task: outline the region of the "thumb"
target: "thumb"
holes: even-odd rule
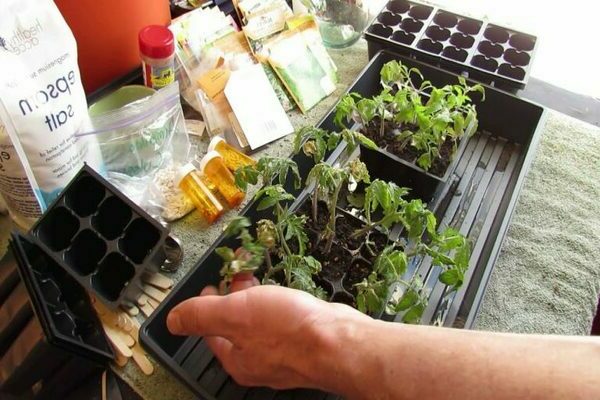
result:
[[[170,311],[167,317],[167,326],[170,332],[175,335],[198,336],[219,336],[227,338],[231,338],[237,330],[239,324],[235,305],[236,299],[231,296],[220,296],[212,294],[207,294],[205,290],[202,296],[191,298],[182,302]]]

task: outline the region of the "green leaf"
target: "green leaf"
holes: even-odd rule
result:
[[[267,186],[258,191],[255,196],[256,200],[260,200],[257,206],[257,210],[261,211],[272,207],[281,202],[289,200],[294,200],[294,196],[286,192],[284,188],[280,185],[274,185],[272,186]]]
[[[355,98],[361,98],[361,96],[355,93],[351,93],[342,97],[339,102],[336,108],[334,119],[334,124],[340,128],[345,128],[347,123],[352,117],[353,112],[356,110],[356,103]]]
[[[285,233],[285,239],[288,240],[295,238],[298,244],[298,255],[304,255],[308,241],[308,237],[305,231],[306,216],[287,213],[286,214],[282,221],[281,220],[282,229]]]
[[[440,274],[439,279],[439,281],[449,286],[460,286],[462,283],[463,277],[459,270],[455,269],[450,269]]]
[[[251,226],[251,222],[247,217],[237,216],[237,217],[232,218],[227,226],[224,231],[226,237],[231,237],[239,235],[244,229]]]
[[[371,273],[368,278],[359,283],[355,284],[357,291],[357,306],[359,310],[364,313],[375,314],[380,312],[384,309],[388,294],[388,285],[386,282],[379,280],[376,273]]]
[[[219,247],[215,249],[215,252],[226,262],[230,262],[234,260],[235,259],[235,255],[233,250],[227,247]]]
[[[353,207],[360,209],[364,208],[365,201],[365,197],[364,193],[351,193],[347,195],[347,200],[349,204]]]
[[[417,160],[417,164],[426,171],[430,169],[432,164],[432,159],[430,154],[428,153],[423,153]]]
[[[426,216],[426,221],[427,219],[426,225],[426,229],[429,235],[435,235],[436,231],[437,222],[434,214],[432,213],[427,213]]]
[[[332,137],[335,137],[327,131],[311,126],[306,126],[296,131],[294,142],[294,154],[297,154],[302,149],[305,155],[312,156],[315,163],[323,161],[327,151],[333,141]]]
[[[280,185],[284,185],[290,172],[291,172],[294,180],[294,186],[298,189],[301,185],[301,179],[299,173],[297,164],[292,160],[287,158],[273,157],[263,157],[258,162],[256,166],[257,170],[259,171],[262,178],[263,184],[271,184],[277,181]]]
[[[420,303],[419,303],[409,309],[405,314],[401,320],[405,323],[412,324],[417,324],[419,323],[425,309],[425,305]]]
[[[258,181],[259,172],[253,164],[248,166],[244,166],[237,169],[234,174],[235,179],[235,183],[242,191],[246,192],[249,184],[256,185]]]
[[[356,137],[359,143],[365,147],[369,149],[374,150],[378,149],[378,148],[377,144],[363,134],[357,131],[356,136]]]
[[[356,109],[361,119],[361,122],[365,125],[372,121],[377,114],[377,105],[374,100],[368,99],[360,99],[356,104]]]
[[[378,255],[373,264],[373,271],[380,275],[384,276],[387,283],[390,284],[399,279],[407,270],[408,260],[406,254],[402,251],[394,249],[394,246],[388,246]]]
[[[419,295],[413,288],[409,288],[403,295],[395,307],[397,312],[405,311],[406,310],[418,303],[419,299]]]

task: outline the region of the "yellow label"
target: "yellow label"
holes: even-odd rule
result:
[[[172,67],[167,67],[163,68],[157,67],[153,67],[151,73],[151,80],[153,88],[158,89],[165,87],[174,82],[175,78],[174,71]]]
[[[215,96],[223,91],[229,79],[230,75],[230,71],[227,69],[212,69],[200,77],[197,82],[199,86],[206,94],[209,98],[213,99]]]

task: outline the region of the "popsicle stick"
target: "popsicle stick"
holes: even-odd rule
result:
[[[118,352],[115,352],[115,360],[116,365],[122,368],[123,367],[127,364],[129,359]]]
[[[101,385],[102,387],[101,392],[102,400],[108,400],[107,397],[107,371],[104,371],[102,375],[102,380]]]
[[[155,273],[153,274],[149,273],[145,273],[142,277],[143,282],[164,290],[170,289],[174,284],[173,280],[159,273]]]
[[[153,313],[154,309],[155,308],[152,308],[150,304],[149,305],[148,303],[143,306],[140,307],[142,314],[148,318]]]
[[[127,314],[134,317],[138,315],[139,315],[139,309],[137,306],[133,306],[129,307],[126,306],[122,307]]]
[[[161,302],[166,298],[166,294],[158,289],[152,286],[147,285],[143,285],[142,287],[144,292],[150,297],[159,302]]]
[[[151,304],[149,305],[155,309],[159,306],[160,303],[155,300],[154,299],[149,297],[148,299],[148,303]]]
[[[117,330],[109,325],[104,325],[104,329],[107,336],[113,345],[115,351],[119,352],[123,356],[129,358],[133,355],[131,350],[123,340],[121,336]]]
[[[140,369],[145,375],[150,375],[154,372],[154,368],[152,364],[144,352],[139,343],[136,343],[132,350],[133,354],[133,359]]]
[[[137,301],[136,299],[137,304],[140,308],[146,305],[148,297],[143,293],[138,297]]]
[[[120,336],[122,341],[128,346],[126,347],[132,348],[135,344],[136,343],[133,337],[123,332],[120,332]]]

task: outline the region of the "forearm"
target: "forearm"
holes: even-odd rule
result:
[[[323,335],[321,356],[319,362],[323,366],[318,371],[319,386],[354,399],[413,399],[417,398],[498,399],[532,398],[547,399],[572,398],[600,398],[600,341],[592,338],[567,338],[552,336],[533,336],[504,334],[385,323],[368,319],[359,318],[349,321],[340,321],[325,328],[328,333]]]

